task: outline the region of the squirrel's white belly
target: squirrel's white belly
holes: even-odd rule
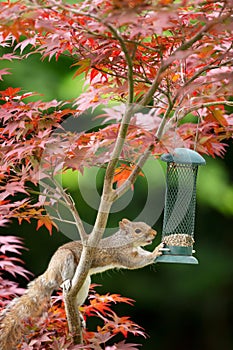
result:
[[[82,305],[85,301],[88,295],[89,289],[91,283],[91,279],[90,276],[88,276],[85,281],[79,292],[76,297],[77,306],[78,305]]]
[[[112,264],[107,265],[109,266],[103,266],[99,267],[91,268],[89,272],[89,275],[92,275],[97,273],[101,273],[108,270],[116,268],[123,268],[123,266],[119,266]]]

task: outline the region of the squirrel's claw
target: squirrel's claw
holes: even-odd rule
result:
[[[164,247],[164,243],[161,243],[154,249],[153,254],[155,258],[162,255],[163,254],[162,249]]]

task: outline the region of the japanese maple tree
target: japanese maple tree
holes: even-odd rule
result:
[[[86,236],[82,221],[70,195],[61,185],[59,177],[63,171],[70,169],[82,172],[85,167],[102,166],[106,167],[101,199],[94,226],[83,249],[82,256],[70,290],[65,296],[68,323],[70,332],[77,335],[74,342],[81,342],[80,325],[78,311],[72,301],[86,277],[91,263],[93,250],[103,235],[112,203],[131,188],[149,156],[159,157],[163,152],[172,152],[175,147],[186,147],[211,156],[223,156],[226,148],[225,140],[233,137],[233,120],[228,107],[233,105],[231,101],[233,82],[232,62],[233,56],[233,42],[232,27],[233,4],[231,0],[219,1],[121,0],[88,0],[70,4],[65,1],[49,0],[11,1],[1,2],[0,15],[0,45],[9,49],[3,52],[1,60],[23,59],[35,53],[40,54],[42,59],[58,59],[63,55],[70,55],[76,70],[74,78],[85,72],[85,87],[82,94],[74,100],[71,107],[70,101],[44,101],[27,102],[32,93],[24,93],[18,88],[9,87],[0,93],[1,105],[1,152],[0,174],[1,188],[0,199],[1,205],[0,224],[4,226],[12,219],[27,220],[36,219],[39,227],[45,225],[50,232],[64,220],[60,214],[60,206],[69,211],[71,219],[67,223],[76,227],[83,242]],[[101,115],[104,119],[101,130],[85,132],[67,132],[61,124],[70,116],[77,118],[89,108],[95,109],[105,105]],[[0,69],[0,79],[11,73],[8,68]]]

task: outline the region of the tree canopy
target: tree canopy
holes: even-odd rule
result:
[[[49,176],[40,172],[47,168],[53,166],[53,176],[60,171],[60,167],[74,169],[81,171],[86,167],[114,162],[111,172],[112,180],[122,184],[121,175],[123,180],[131,174],[130,182],[134,181],[144,154],[152,154],[156,157],[174,148],[174,134],[176,134],[176,147],[180,146],[194,148],[198,151],[212,156],[224,154],[225,145],[223,140],[232,137],[232,118],[225,107],[232,104],[229,100],[232,93],[232,1],[215,2],[211,1],[82,1],[72,5],[61,1],[3,2],[0,14],[1,26],[1,47],[14,47],[13,51],[2,54],[1,60],[23,59],[38,52],[43,59],[55,57],[57,61],[62,54],[72,56],[73,66],[77,67],[74,78],[84,72],[86,86],[82,94],[76,98],[72,107],[65,106],[71,101],[24,102],[35,93],[22,93],[19,88],[8,88],[1,92],[1,131],[2,187],[1,198],[5,209],[1,219],[2,225],[11,217],[28,218],[37,217],[39,221],[38,225],[45,224],[51,230],[48,218],[42,219],[43,209],[39,208],[43,204],[43,200],[32,204],[28,201],[27,182],[37,183],[40,177]],[[105,108],[103,126],[99,131],[75,133],[67,135],[61,132],[55,135],[54,131],[66,117],[72,114],[76,117],[89,108],[95,108],[100,105],[106,105],[113,100],[117,105]],[[24,198],[14,203],[13,198],[16,193],[22,193]],[[2,78],[11,71],[5,68],[0,71]],[[120,176],[114,177],[114,168],[120,167]],[[132,166],[119,164],[125,159],[131,162]],[[192,122],[186,122],[186,116],[193,116]],[[124,139],[124,146],[114,142]],[[142,112],[143,107],[148,107],[147,111]],[[49,143],[53,145],[52,150],[48,148]]]

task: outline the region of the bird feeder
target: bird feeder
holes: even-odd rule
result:
[[[199,155],[196,151],[184,148],[176,148],[173,154],[163,154],[161,160],[167,162],[166,185],[164,216],[162,235],[162,242],[164,243],[163,254],[157,258],[157,262],[177,263],[198,264],[198,260],[192,255],[195,251],[193,251],[194,237],[195,212],[196,202],[196,183],[198,168],[199,165],[205,165],[205,161],[203,157]]]

